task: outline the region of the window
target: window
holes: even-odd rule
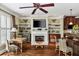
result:
[[[3,15],[1,13],[0,18],[0,43],[4,43],[8,41],[5,40],[10,40],[10,35],[11,29],[10,31],[11,27],[11,16]]]

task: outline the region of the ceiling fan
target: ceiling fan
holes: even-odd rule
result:
[[[44,12],[44,13],[48,13],[49,12],[41,7],[49,7],[54,6],[54,3],[44,4],[41,5],[40,3],[33,3],[33,6],[21,7],[20,8],[20,9],[29,8],[35,8],[32,13],[33,15],[35,13],[37,9],[38,9]]]

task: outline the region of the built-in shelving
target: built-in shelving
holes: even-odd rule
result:
[[[18,22],[18,26],[17,24],[18,28],[18,36],[24,37],[28,40],[26,41],[30,41],[30,36],[31,32],[30,34],[31,30],[31,20],[29,19],[19,19]]]
[[[49,29],[49,33],[52,34],[52,33],[55,34],[60,34],[61,24],[60,25],[60,20],[58,19],[49,19],[49,24],[48,25]]]

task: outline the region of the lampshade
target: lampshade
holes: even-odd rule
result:
[[[14,32],[16,32],[16,28],[13,27],[11,31]]]

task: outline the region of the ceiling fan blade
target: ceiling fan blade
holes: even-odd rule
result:
[[[20,9],[27,8],[33,8],[35,6],[30,6],[26,7],[20,7]]]
[[[33,15],[37,9],[34,9],[32,13]]]
[[[47,7],[54,6],[54,3],[52,3],[48,4],[40,5],[40,7]]]
[[[33,3],[34,7],[39,7],[40,5],[40,3]]]
[[[45,13],[48,13],[48,11],[44,10],[46,9],[40,8],[39,9]]]
[[[33,3],[33,5],[37,5],[39,3]]]

